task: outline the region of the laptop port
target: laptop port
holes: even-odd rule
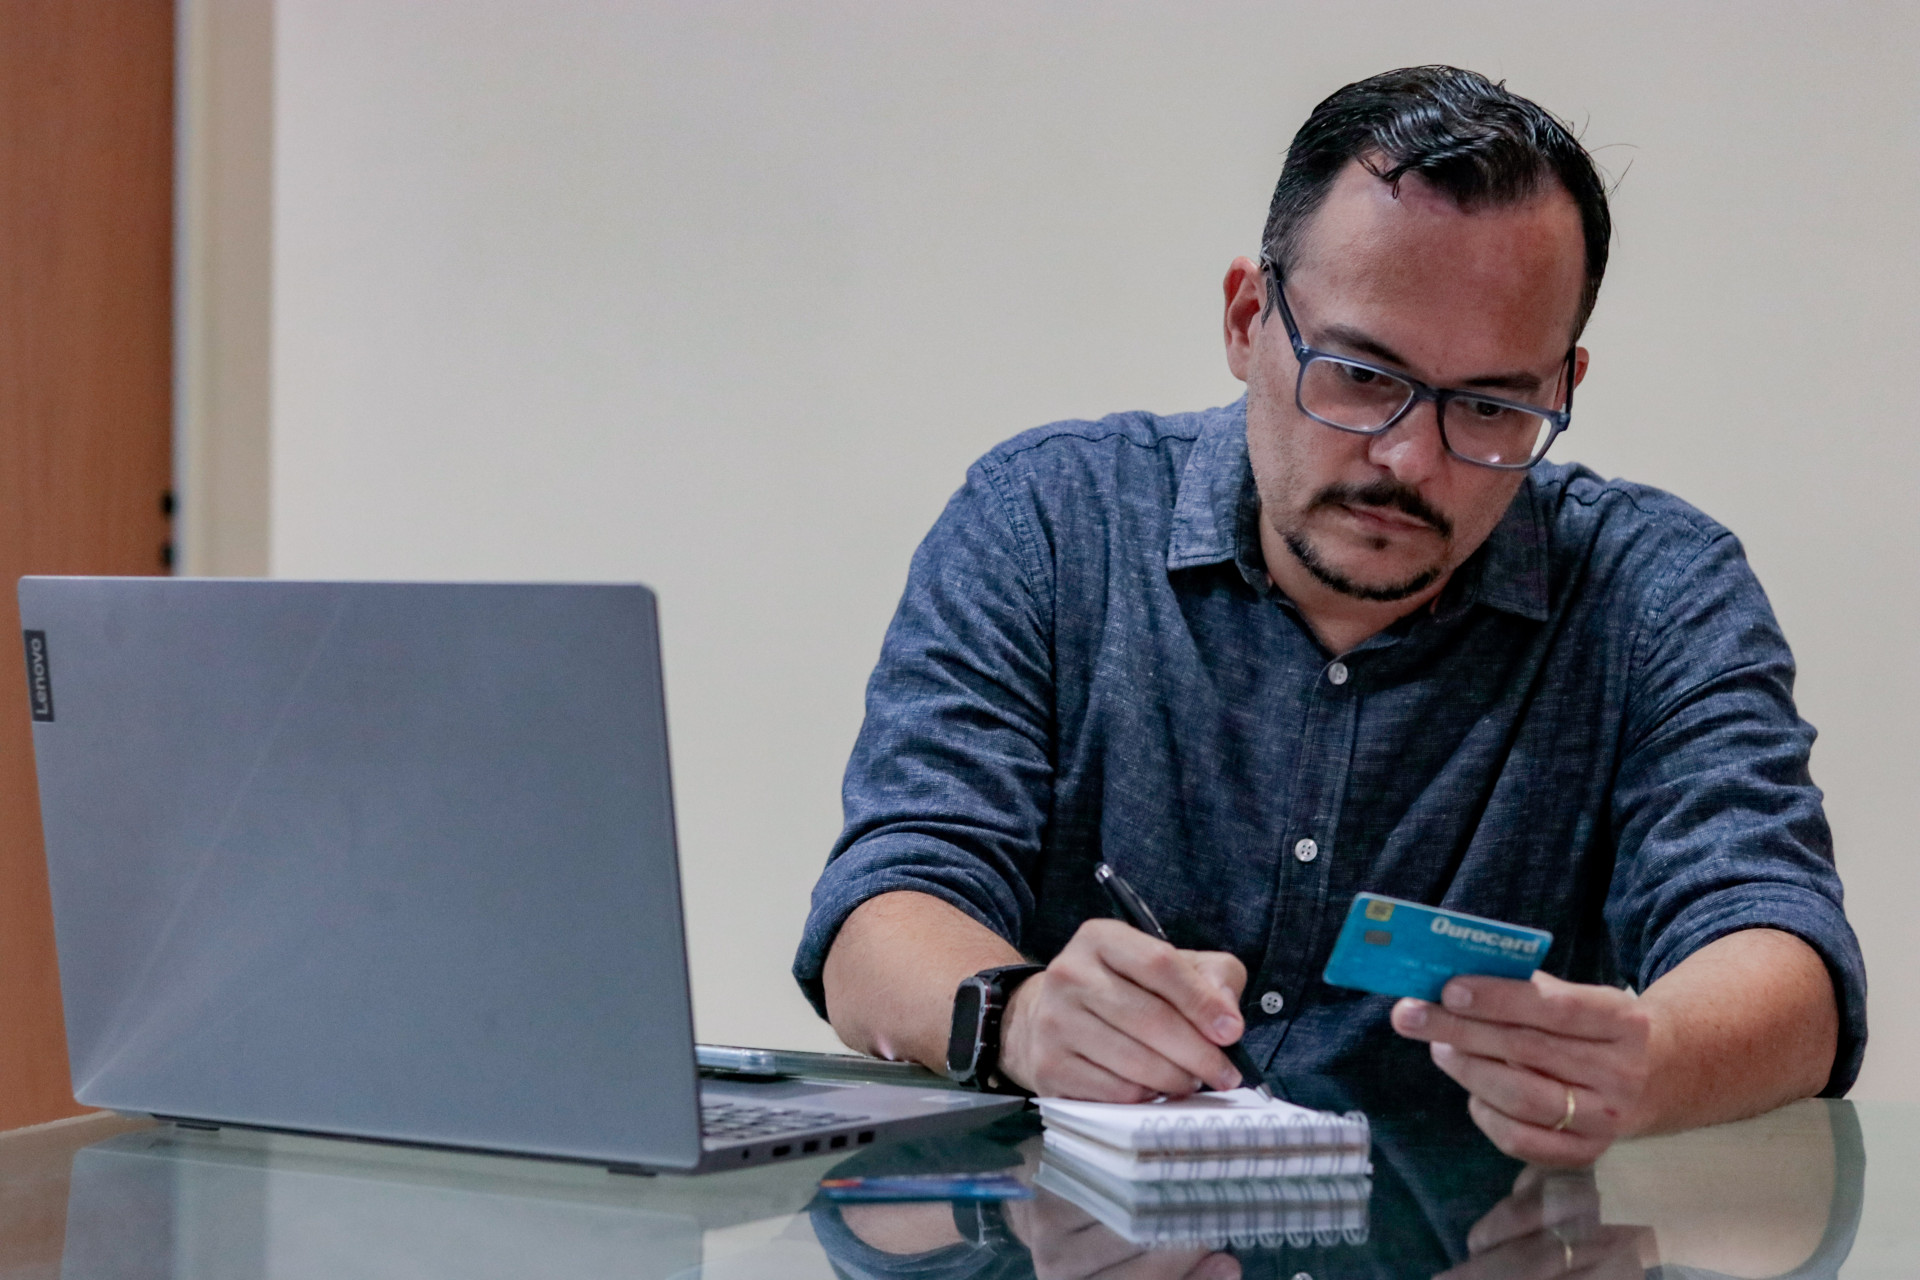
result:
[[[792,1150],[791,1144],[781,1144],[773,1147],[770,1153],[773,1158],[780,1158],[789,1155]]]
[[[817,1152],[820,1146],[819,1140],[814,1139],[812,1140],[807,1140],[803,1143],[802,1150],[804,1154],[809,1154]]]
[[[830,1149],[841,1149],[846,1146],[848,1140],[846,1135],[836,1135],[830,1139]]]
[[[875,1131],[869,1130],[859,1132],[857,1136],[857,1143],[862,1145],[873,1143],[875,1136]]]

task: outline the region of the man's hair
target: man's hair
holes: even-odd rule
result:
[[[1593,309],[1608,258],[1611,224],[1605,187],[1588,152],[1565,125],[1536,104],[1471,71],[1438,65],[1397,69],[1345,86],[1321,102],[1294,136],[1273,196],[1262,242],[1263,253],[1284,274],[1298,250],[1301,236],[1340,171],[1356,158],[1381,180],[1395,187],[1412,172],[1468,210],[1522,203],[1557,181],[1577,205],[1585,234],[1586,281],[1573,331],[1577,337]]]

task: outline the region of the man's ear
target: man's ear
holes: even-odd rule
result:
[[[1223,281],[1225,301],[1223,328],[1228,364],[1233,376],[1244,382],[1248,375],[1254,339],[1262,325],[1266,305],[1265,274],[1253,260],[1241,255],[1233,260]]]
[[[1573,379],[1574,387],[1580,385],[1587,373],[1589,362],[1589,351],[1583,347],[1576,346]]]

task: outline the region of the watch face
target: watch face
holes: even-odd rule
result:
[[[955,1078],[963,1081],[972,1079],[981,1037],[981,1025],[985,1004],[985,984],[971,977],[960,984],[956,993],[950,1039],[947,1057],[949,1071]]]

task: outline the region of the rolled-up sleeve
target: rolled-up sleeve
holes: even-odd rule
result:
[[[1866,1040],[1866,978],[1859,945],[1842,909],[1842,891],[1821,796],[1808,771],[1814,729],[1797,715],[1792,695],[1794,667],[1788,646],[1736,539],[1723,532],[1690,555],[1674,559],[1651,596],[1634,643],[1627,730],[1614,793],[1617,859],[1605,911],[1620,967],[1641,989],[1717,938],[1748,928],[1772,928],[1800,937],[1821,956],[1833,981],[1840,1022],[1839,1043],[1825,1095],[1842,1095],[1858,1074]]]
[[[887,633],[866,697],[866,715],[842,785],[845,825],[816,886],[793,972],[817,1011],[826,1016],[821,970],[839,928],[855,907],[881,893],[911,889],[946,901],[1019,947],[1035,906],[1030,876],[1039,852],[1051,794],[1053,693],[1050,653],[1051,577],[1034,528],[992,458],[976,463],[913,558],[904,595]]]

